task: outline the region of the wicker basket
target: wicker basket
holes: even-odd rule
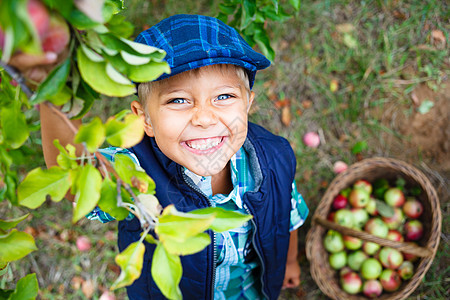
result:
[[[416,289],[430,266],[436,253],[439,243],[441,227],[441,215],[438,197],[436,192],[431,184],[424,174],[412,166],[397,160],[385,158],[371,158],[360,161],[351,166],[345,171],[337,176],[331,183],[313,215],[312,226],[307,235],[306,248],[307,257],[310,262],[310,269],[313,278],[323,293],[334,299],[368,299],[363,296],[347,294],[340,288],[336,271],[331,268],[328,262],[328,255],[323,245],[323,238],[328,229],[334,229],[344,234],[353,236],[385,246],[392,247],[421,257],[415,264],[415,273],[411,279],[403,282],[401,287],[394,293],[385,293],[377,299],[404,299]],[[364,232],[353,230],[325,220],[330,211],[334,197],[343,189],[351,186],[357,179],[364,179],[371,181],[380,178],[384,178],[391,182],[401,176],[406,182],[406,186],[421,186],[422,192],[418,199],[422,202],[424,209],[421,219],[424,226],[424,236],[419,242],[419,247],[406,243],[395,242],[377,237]]]

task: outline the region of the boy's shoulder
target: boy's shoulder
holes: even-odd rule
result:
[[[254,124],[256,123],[249,122],[248,129],[248,134],[249,140],[250,138],[252,142],[265,143],[277,143],[277,144],[281,143],[289,145],[289,142],[283,137],[274,134],[260,125]]]

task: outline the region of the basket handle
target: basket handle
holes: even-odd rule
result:
[[[313,222],[319,224],[328,229],[331,229],[339,232],[342,234],[362,239],[363,240],[376,243],[383,246],[394,248],[400,251],[415,255],[421,257],[430,257],[434,254],[431,249],[418,246],[412,243],[399,242],[393,241],[375,236],[366,232],[360,231],[347,227],[338,224],[327,220],[318,216],[313,216]]]

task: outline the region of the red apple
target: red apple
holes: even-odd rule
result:
[[[348,227],[353,227],[354,225],[354,220],[352,212],[348,209],[347,209],[344,208],[337,211],[334,217],[334,220],[337,224]]]
[[[380,245],[377,244],[372,242],[366,242],[368,241],[364,242],[362,248],[365,253],[369,255],[375,255],[380,248]]]
[[[329,252],[334,253],[344,250],[344,245],[342,235],[338,232],[333,230],[329,230],[326,235],[323,242],[324,242],[325,249]]]
[[[352,271],[353,272],[348,272],[341,276],[340,282],[342,287],[344,291],[350,294],[356,294],[360,292],[361,290],[362,285],[362,281],[358,274],[357,273]]]
[[[404,260],[411,261],[411,262],[415,262],[418,258],[418,256],[409,253],[403,252]],[[417,243],[411,242],[409,243],[416,245],[417,247]]]
[[[370,199],[370,193],[369,193],[364,189],[353,189],[350,193],[348,198],[349,202],[353,207],[357,208],[361,208],[366,207]]]
[[[385,202],[389,205],[395,207],[399,207],[403,205],[405,201],[405,198],[403,193],[401,189],[400,188],[392,187],[394,188],[390,188],[385,192],[384,197]]]
[[[335,222],[335,216],[336,212],[334,211],[332,212],[330,212],[327,217],[327,221],[328,220],[332,222]]]
[[[315,132],[307,132],[303,137],[303,141],[305,145],[312,148],[316,148],[318,147],[320,143],[320,139],[319,135]]]
[[[407,217],[415,219],[417,218],[422,214],[423,210],[423,206],[421,203],[421,202],[414,198],[408,198],[404,205],[403,206],[403,211]]]
[[[383,290],[383,288],[381,284],[378,280],[374,279],[366,281],[365,281],[362,288],[363,289],[363,293],[366,297],[370,298],[374,298],[378,297],[382,294]]]
[[[423,227],[422,223],[418,220],[411,220],[406,222],[404,227],[406,240],[411,241],[418,241],[423,235]]]
[[[346,207],[348,202],[347,198],[340,194],[338,194],[334,199],[332,204],[334,209],[337,210],[341,209]]]
[[[349,254],[347,259],[347,263],[350,268],[355,271],[359,271],[363,262],[368,259],[368,256],[361,250],[357,250],[359,251],[355,251]]]
[[[395,249],[388,247],[384,247],[380,250],[379,255],[379,259],[382,264],[385,268],[392,269],[397,269],[403,262],[403,256],[401,252]]]
[[[404,239],[401,233],[397,230],[395,230],[391,229],[391,231],[390,229],[386,238],[389,240],[400,242],[403,242],[404,240]]]
[[[88,251],[91,247],[91,243],[90,239],[86,236],[79,236],[76,241],[76,245],[79,251]]]
[[[390,229],[396,229],[400,227],[401,225],[405,220],[403,212],[401,209],[402,208],[394,207],[394,215],[391,217],[382,217],[382,219],[388,227]]]
[[[332,268],[336,270],[338,270],[344,267],[347,263],[347,255],[346,251],[339,251],[341,252],[331,253],[329,256],[329,263]]]
[[[53,52],[58,54],[62,52],[67,46],[69,42],[70,38],[70,33],[69,28],[67,24],[63,18],[57,15],[52,15],[50,18],[50,26],[48,31],[42,43],[43,50],[46,52]]]
[[[399,275],[403,280],[407,280],[411,278],[413,276],[414,272],[414,267],[411,261],[404,261],[400,266],[397,271]]]
[[[380,219],[380,218],[377,217],[369,219],[365,225],[365,231],[371,234],[382,238],[386,238],[389,230],[388,226]]]
[[[382,285],[384,290],[391,292],[395,291],[400,287],[401,283],[401,279],[397,272],[394,270],[390,269],[387,269],[383,270],[379,278],[380,282]]]
[[[364,190],[370,195],[372,191],[372,187],[371,183],[366,180],[360,179],[355,182],[353,186],[354,189],[362,189]]]
[[[342,161],[336,161],[333,166],[333,169],[334,173],[338,174],[344,172],[348,167],[346,163]]]
[[[382,271],[382,266],[380,262],[377,259],[373,258],[367,258],[361,265],[361,269],[360,267],[361,274],[363,278],[368,280],[373,279],[375,279],[379,277]]]
[[[341,270],[340,268],[339,275],[340,278],[346,274],[353,271],[352,270],[350,267],[346,266],[344,266]]]
[[[352,250],[356,250],[362,247],[363,241],[360,239],[355,237],[344,235],[343,237],[344,245],[347,249]]]
[[[115,294],[110,291],[106,291],[104,292],[103,292],[99,299],[100,300],[116,300]]]

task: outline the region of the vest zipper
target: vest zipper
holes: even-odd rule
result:
[[[266,299],[270,299],[269,298],[265,292],[264,289],[264,285],[263,276],[265,272],[265,267],[263,261],[262,256],[256,246],[256,239],[255,239],[257,228],[257,227],[253,217],[251,220],[254,230],[252,236],[253,247],[261,263],[261,275],[260,279],[261,283],[261,290],[263,294],[263,295]],[[253,215],[248,207],[244,202],[243,205],[243,206],[246,211],[249,215]]]
[[[214,299],[214,291],[216,272],[216,234],[215,232],[211,230],[213,236],[212,240],[213,248],[213,255],[212,253],[213,259],[212,273],[211,290],[211,299]],[[182,176],[185,183],[202,197],[206,198],[209,207],[213,207],[212,202],[209,198],[205,196],[197,186],[192,185],[189,181],[190,180],[186,180],[186,176],[182,170],[181,172]]]

